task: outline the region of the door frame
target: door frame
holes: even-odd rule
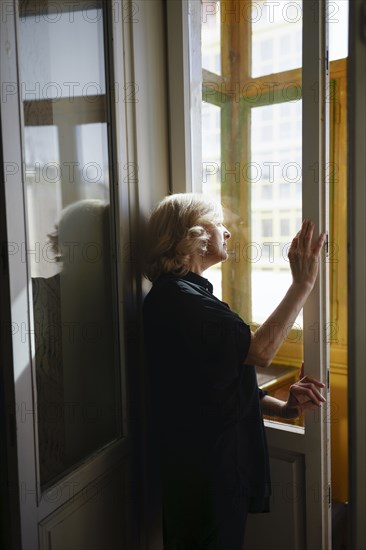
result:
[[[3,134],[3,125],[0,127],[0,160],[1,164],[0,199],[0,241],[1,245],[0,268],[0,371],[0,431],[1,435],[0,452],[0,479],[1,483],[0,494],[1,509],[0,524],[0,546],[7,548],[20,548],[20,516],[18,496],[18,481],[15,413],[16,409],[15,403],[12,342],[11,327],[11,302],[8,257],[7,217],[5,205],[5,158],[9,158],[12,142],[11,131]],[[7,40],[4,18],[0,20],[0,54],[1,58],[0,69],[7,65],[3,57],[8,54],[6,46]],[[0,103],[0,121],[4,120],[3,101]],[[3,84],[3,73],[0,80]]]

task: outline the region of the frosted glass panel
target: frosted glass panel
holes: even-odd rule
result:
[[[91,1],[80,11],[80,3],[74,2],[63,3],[49,2],[50,9],[57,7],[57,13],[45,10],[40,11],[40,3],[35,1],[27,4],[34,4],[36,9],[32,14],[26,15],[23,11],[19,24],[21,36],[20,47],[20,53],[22,61],[22,84],[21,91],[23,100],[71,98],[78,96],[85,96],[105,94],[104,60],[102,56],[103,50],[103,23],[102,10],[97,8],[99,3]]]

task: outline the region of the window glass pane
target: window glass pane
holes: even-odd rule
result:
[[[251,164],[259,168],[250,183],[251,189],[251,241],[257,245],[256,261],[251,262],[252,308],[250,321],[260,324],[271,314],[286,292],[292,280],[287,255],[288,244],[293,238],[289,228],[298,231],[298,219],[301,219],[302,205],[298,189],[301,185],[301,155],[302,139],[301,132],[292,132],[291,128],[301,127],[302,113],[302,101],[298,101],[251,108]],[[260,137],[262,127],[270,113],[274,131],[273,137],[264,144]],[[270,212],[268,210],[268,198],[263,190],[270,186],[272,192]],[[262,184],[262,194],[255,193],[255,188]],[[296,321],[302,327],[302,312]],[[282,132],[281,127],[286,124],[288,131]],[[284,205],[287,210],[284,216]],[[269,287],[271,292],[265,292]]]
[[[220,108],[215,105],[206,102],[202,102],[202,175],[203,193],[208,194],[215,197],[215,199],[220,201],[221,193],[221,180],[220,176],[221,168],[221,154],[220,131]]]
[[[220,13],[220,0],[201,0],[201,14],[202,50],[202,67],[217,74],[221,74],[221,36]]]
[[[329,34],[329,51],[330,61],[348,57],[348,32],[349,10],[349,0],[330,0],[328,8]]]
[[[293,1],[281,0],[274,2],[269,2],[265,0],[256,0],[252,5],[251,21],[252,25],[252,66],[251,75],[255,77],[270,74],[301,67],[302,63],[302,0]]]
[[[266,320],[286,293],[292,281],[287,255],[291,240],[300,227],[302,216],[302,131],[301,76],[300,71],[291,87],[281,87],[282,79],[278,79],[279,85],[255,98],[252,90],[242,87],[242,96],[233,102],[218,94],[211,101],[222,102],[220,107],[203,105],[202,124],[203,176],[203,192],[221,196],[225,206],[225,219],[232,236],[228,247],[229,259],[219,267],[214,268],[221,276],[222,299],[248,323],[256,325]],[[273,1],[259,0],[245,7],[251,8],[251,35],[245,38],[238,26],[240,18],[231,17],[232,26],[224,25],[223,47],[229,49],[228,64],[236,75],[237,62],[248,50],[252,52],[250,75],[254,77],[302,67],[302,2]],[[295,330],[302,327],[302,311],[294,324],[295,331],[289,335],[274,362],[274,368],[282,369],[280,379],[284,375],[289,384],[294,381],[302,354],[301,332]],[[296,340],[296,349],[290,349],[294,367],[285,367],[288,363],[288,346]],[[228,90],[234,90],[237,82],[228,82]],[[234,7],[245,10],[240,1]],[[207,271],[208,278],[214,282],[214,277]],[[271,392],[278,391],[271,386]]]
[[[210,196],[221,203],[221,123],[220,119],[221,115],[221,108],[206,102],[202,102],[202,192],[206,195]],[[214,287],[214,293],[220,300],[222,295],[222,288],[221,265],[217,264],[205,272],[207,277],[212,283]]]
[[[97,2],[89,2],[81,11],[79,2],[58,3],[56,15],[54,2],[45,3],[41,17],[34,1],[22,4],[19,26],[20,54],[20,76],[24,109],[25,182],[27,195],[28,255],[33,294],[35,348],[33,357],[36,375],[40,480],[43,487],[50,484],[89,455],[119,436],[121,432],[117,317],[115,307],[117,303],[115,265],[112,259],[114,235],[110,205],[110,187],[103,37],[103,11]]]

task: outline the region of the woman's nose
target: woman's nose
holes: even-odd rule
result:
[[[231,234],[225,226],[224,227],[224,237],[225,239],[229,239],[231,236]]]

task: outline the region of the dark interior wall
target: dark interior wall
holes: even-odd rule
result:
[[[140,550],[162,550],[162,528],[161,505],[156,468],[153,458],[154,443],[149,437],[148,392],[146,367],[144,359],[141,313],[142,301],[151,286],[141,273],[142,253],[141,229],[152,207],[162,198],[169,193],[169,143],[166,50],[165,0],[135,0],[133,17],[128,26],[124,25],[125,59],[126,80],[133,95],[126,104],[126,137],[128,144],[129,164],[133,169],[133,177],[129,177],[130,233],[130,273],[134,282],[132,290],[134,306],[127,324],[134,323],[135,329],[130,336],[129,371],[132,421],[136,435],[138,470],[139,479],[134,480],[138,484],[139,500]]]

